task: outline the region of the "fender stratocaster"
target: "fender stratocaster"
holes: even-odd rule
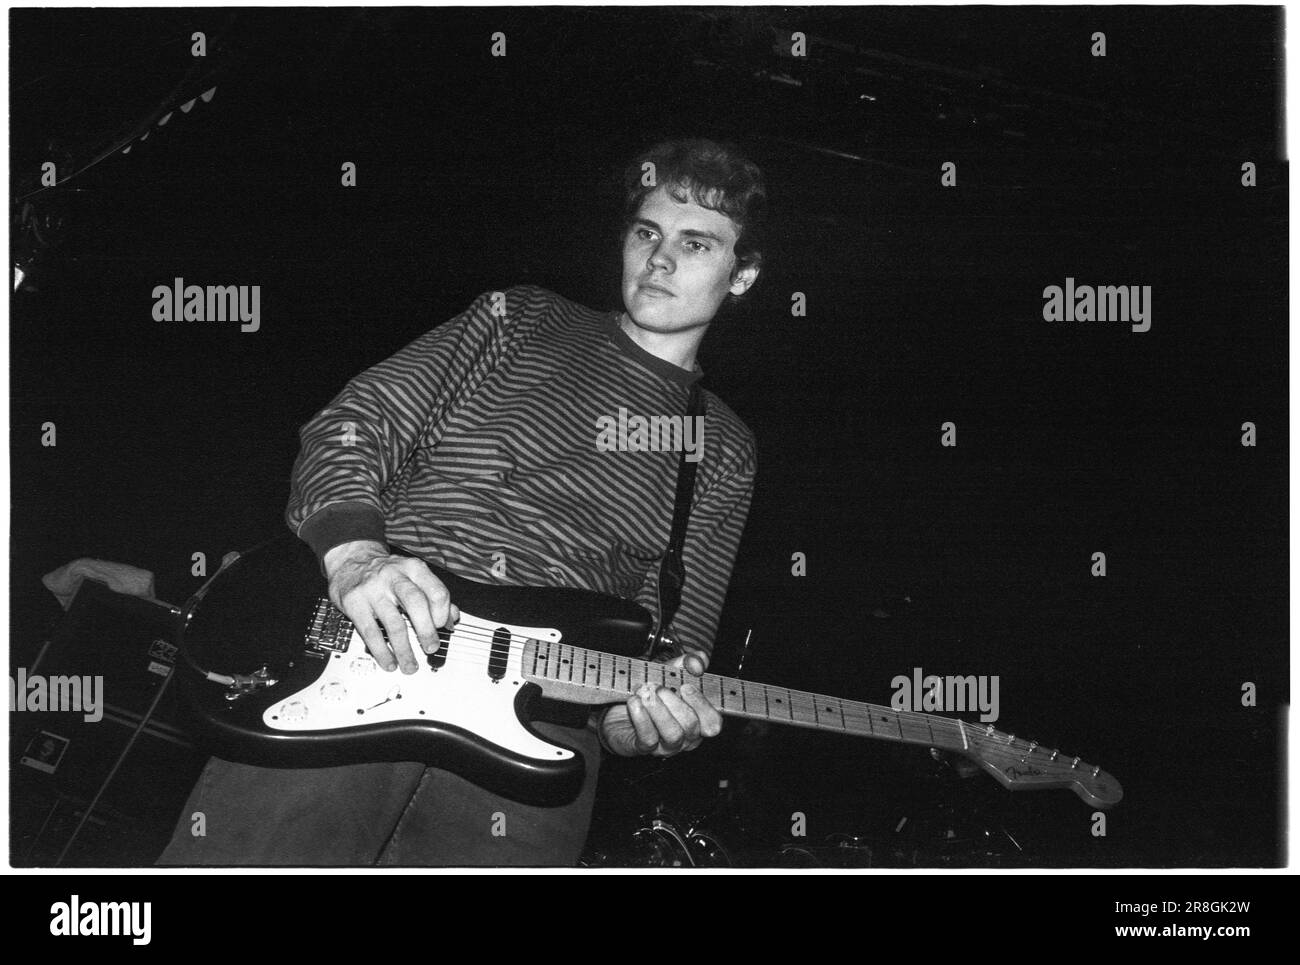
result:
[[[652,629],[651,614],[633,602],[582,590],[496,586],[472,582],[431,565],[462,613],[454,630],[440,630],[441,647],[411,675],[382,671],[347,618],[329,603],[319,566],[308,546],[287,535],[240,557],[217,574],[185,607],[181,635],[185,689],[223,756],[270,766],[323,766],[371,761],[420,761],[451,770],[490,790],[529,803],[557,803],[572,798],[583,781],[582,756],[533,732],[530,712],[540,697],[584,706],[623,702],[646,681],[673,690],[682,684],[680,671],[644,659]],[[936,748],[970,758],[1009,790],[1068,788],[1093,807],[1107,808],[1123,797],[1118,781],[1100,768],[988,726],[705,673],[700,683],[709,701],[727,715]]]

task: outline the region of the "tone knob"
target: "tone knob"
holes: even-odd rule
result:
[[[346,687],[341,682],[333,681],[324,685],[321,689],[321,695],[324,700],[328,702],[335,703],[341,702],[346,696],[347,692]]]
[[[283,708],[280,715],[284,720],[293,721],[302,720],[306,718],[308,714],[308,705],[304,702],[299,700],[295,700],[287,703]]]

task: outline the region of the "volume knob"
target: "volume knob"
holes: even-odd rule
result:
[[[290,721],[296,721],[305,719],[308,714],[308,708],[307,704],[299,700],[294,700],[286,704],[281,711],[280,716],[284,719]]]

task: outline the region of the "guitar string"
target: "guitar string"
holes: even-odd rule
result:
[[[901,711],[867,702],[818,694],[755,681],[747,681],[716,674],[705,674],[719,681],[719,687],[725,680],[733,680],[737,683],[761,689],[765,698],[773,691],[783,691],[791,697],[805,697],[811,704],[818,705],[826,701],[831,701],[841,706],[840,716],[848,718],[870,720],[872,713],[880,712],[902,720],[906,718],[909,722],[931,726],[936,723],[951,731],[959,730],[957,719],[948,718],[911,711]],[[452,640],[459,646],[448,647],[445,641],[439,652],[443,649],[449,650],[445,660],[457,659],[458,663],[487,667],[491,664],[493,650],[498,647],[491,632],[470,628],[456,631],[458,635],[492,642],[488,647],[459,640]],[[648,667],[661,667],[665,673],[668,669],[665,665],[630,657],[623,657],[556,641],[555,646],[566,646],[597,657],[597,674],[604,659],[634,661]],[[524,643],[519,642],[517,635],[513,635],[509,647],[522,649],[530,638],[524,638]],[[972,723],[962,722],[973,730],[978,727],[981,737],[989,737],[984,728]],[[769,713],[768,718],[775,716],[777,720],[790,719]],[[975,736],[972,732],[969,736]]]
[[[903,711],[877,704],[792,689],[776,685],[706,674],[720,681],[733,680],[739,684],[759,688],[766,705],[773,691],[783,691],[791,697],[807,698],[815,707],[825,700],[839,705],[839,715],[845,724],[843,728],[825,728],[852,733],[847,724],[851,719],[856,725],[865,721],[870,733],[876,733],[872,715],[879,713],[883,722],[892,717],[899,729],[899,739],[907,739],[902,736],[904,723],[929,729],[933,738],[935,725],[948,732],[945,736],[950,740],[961,740],[964,749],[973,741],[1015,751],[1023,749],[1025,756],[1036,751],[1044,755],[1054,754],[1065,761],[1075,759],[1053,748],[994,729],[990,732],[988,725],[917,711]],[[446,661],[458,656],[458,663],[473,663],[486,668],[492,661],[499,646],[495,640],[496,629],[458,627],[452,632],[457,636],[450,642],[459,644],[451,654],[445,655]],[[555,645],[562,645],[604,658],[634,660],[639,658],[624,657],[557,641]],[[772,715],[770,708],[762,715],[742,709],[740,713],[782,722],[795,722],[792,707],[789,716]],[[509,647],[524,647],[531,638],[523,638],[523,643],[518,642],[519,635],[511,634]],[[344,614],[338,614],[355,633],[355,626]],[[466,642],[466,637],[487,642],[488,646]],[[1079,758],[1077,768],[1093,767]],[[406,622],[410,638],[415,636],[408,618]],[[649,666],[665,666],[649,661],[638,661]],[[447,641],[443,641],[439,652],[449,648]],[[424,653],[417,643],[412,649]],[[726,700],[719,690],[719,698]],[[1055,758],[1045,763],[1055,763]]]
[[[864,715],[868,718],[875,706],[865,702],[812,693],[754,681],[745,681],[716,674],[705,674],[718,682],[720,688],[727,680],[754,688],[761,688],[765,695],[776,692],[783,692],[792,698],[806,697],[811,704],[819,705],[826,700],[840,704],[844,709],[842,716],[856,719],[861,715],[860,708],[869,708]],[[471,645],[452,646],[445,659],[463,665],[489,667],[492,661],[490,649]],[[631,664],[642,664],[647,670],[660,667],[660,674],[666,674],[670,668],[662,664],[581,648],[575,648],[595,658],[597,675],[606,667],[606,661],[626,660]],[[930,718],[915,712],[898,711],[881,706],[879,710],[893,716],[913,716],[920,720],[929,722]],[[935,717],[934,721],[943,723],[955,730],[957,726],[955,719]],[[619,686],[614,688],[630,694],[634,690],[622,690],[623,685],[616,681]],[[514,641],[512,648],[519,649],[525,645]],[[559,682],[574,682],[551,676]],[[776,715],[768,714],[778,719],[787,719]],[[682,674],[683,679],[694,675]],[[579,661],[574,661],[574,668],[578,667]],[[564,645],[574,649],[576,645]],[[586,669],[593,669],[589,663]],[[547,662],[543,658],[539,663]]]
[[[827,700],[839,705],[838,715],[845,723],[844,727],[825,726],[824,729],[854,734],[847,724],[865,725],[872,736],[894,737],[894,734],[878,735],[872,714],[882,714],[882,721],[892,718],[899,730],[897,739],[906,740],[904,725],[929,730],[933,742],[937,742],[934,726],[945,732],[944,736],[954,744],[961,739],[964,746],[973,741],[1015,751],[1023,749],[1026,756],[1032,751],[1044,755],[1056,752],[1062,764],[1072,758],[1043,745],[1020,739],[996,730],[991,735],[987,731],[987,726],[957,719],[913,711],[903,711],[882,705],[802,691],[775,685],[705,673],[719,682],[719,688],[726,679],[759,690],[766,703],[773,692],[784,692],[790,696],[807,698],[814,707]],[[445,657],[448,662],[455,659],[459,665],[490,666],[493,652],[500,645],[495,642],[495,631],[467,627],[456,629],[451,648],[444,640],[439,650],[446,649],[450,651]],[[664,665],[589,649],[556,641],[555,646],[565,646],[597,657],[598,669],[604,659],[636,661],[650,667],[668,668]],[[738,712],[778,722],[821,724],[816,718],[817,710],[813,709],[814,721],[798,721],[793,715],[796,708],[790,705],[790,716],[771,713],[770,708],[763,714],[743,708]],[[523,649],[531,639],[512,634],[508,646],[512,649]],[[465,638],[476,639],[488,642],[488,646],[467,642]],[[1078,769],[1093,767],[1080,759]],[[916,743],[927,743],[923,738]],[[619,690],[630,694],[635,692]],[[725,701],[725,695],[718,696]]]
[[[772,714],[770,710],[762,713],[744,708],[726,707],[724,698],[722,712],[793,725],[812,725],[831,732],[898,741],[923,746],[942,745],[933,725],[938,723],[948,741],[947,748],[955,752],[967,750],[973,746],[986,752],[991,744],[993,749],[1021,753],[1021,760],[1026,761],[1030,753],[1036,753],[1035,765],[1048,767],[1062,776],[1071,774],[1080,779],[1099,776],[1088,774],[1095,766],[1080,759],[1076,765],[1070,756],[1040,744],[1030,747],[1028,742],[1000,740],[1001,732],[989,735],[977,725],[965,722],[966,738],[958,748],[959,731],[956,719],[899,710],[869,704],[882,714],[882,722],[892,718],[897,732],[879,730],[869,714],[840,711],[842,726],[829,725],[818,719],[815,709],[811,720]],[[457,662],[487,667],[487,663],[462,656]],[[790,692],[787,688],[748,682],[751,686]],[[928,733],[918,734],[914,731],[923,727]],[[724,678],[717,675],[709,675],[721,682]],[[830,698],[843,703],[841,698]]]

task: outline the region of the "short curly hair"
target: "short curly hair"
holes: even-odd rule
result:
[[[691,200],[702,207],[725,214],[738,226],[738,236],[735,244],[736,270],[762,266],[767,205],[767,191],[762,171],[732,145],[696,138],[663,141],[637,156],[625,169],[623,179],[625,192],[624,219],[625,230],[633,222],[645,197],[659,186],[666,186],[671,196],[678,201]],[[653,164],[653,183],[645,184],[646,163]]]

